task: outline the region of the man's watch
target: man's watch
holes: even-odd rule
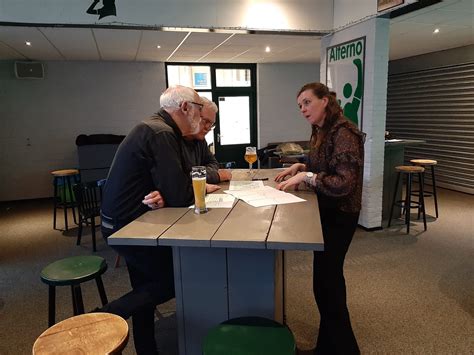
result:
[[[304,180],[304,181],[307,185],[312,186],[312,181],[314,174],[313,172],[306,172],[306,174]]]

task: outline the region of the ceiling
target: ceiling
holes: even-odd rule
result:
[[[250,63],[293,63],[320,62],[320,36],[296,34],[252,34],[173,31],[161,31],[145,29],[130,29],[51,27],[0,26],[0,60],[71,61],[83,60],[88,61],[129,61]],[[397,59],[467,45],[474,43],[474,23],[473,0],[446,0],[428,7],[394,18],[390,20],[390,60]],[[433,34],[435,28],[439,28],[439,33]],[[270,52],[265,52],[266,46],[270,47]],[[26,46],[25,41],[31,42],[31,46]]]

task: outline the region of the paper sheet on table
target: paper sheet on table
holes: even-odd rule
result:
[[[258,189],[264,187],[263,181],[246,181],[232,180],[230,181],[229,190],[232,191],[245,190]]]
[[[205,199],[206,207],[209,208],[232,208],[233,205],[235,200],[235,197],[231,195],[227,194],[208,194],[210,195],[206,195]],[[194,208],[194,205],[193,205],[188,208]]]
[[[261,188],[254,189],[248,190],[228,190],[224,191],[224,192],[242,200],[254,207],[258,207],[270,205],[286,204],[291,203],[301,202],[306,201],[292,194],[281,191],[269,186],[264,186]]]
[[[385,140],[385,142],[400,142],[403,140],[399,139],[389,139]]]

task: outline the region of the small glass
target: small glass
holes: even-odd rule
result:
[[[203,166],[193,166],[191,173],[194,195],[195,205],[194,209],[194,213],[198,214],[202,214],[208,211],[206,207],[205,201],[206,189],[206,168]]]
[[[248,162],[249,166],[249,174],[253,173],[252,172],[252,167],[253,163],[257,161],[257,158],[256,147],[249,147],[251,146],[247,147],[246,148],[244,159]]]

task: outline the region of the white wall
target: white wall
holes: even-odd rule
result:
[[[82,24],[98,23],[103,24],[167,26],[176,27],[238,27],[258,29],[311,30],[328,30],[332,29],[333,7],[333,0],[278,0],[274,1],[244,0],[202,0],[198,1],[188,0],[116,0],[117,16],[108,16],[99,21],[97,15],[90,15],[85,12],[93,0],[43,0],[39,1],[5,0],[0,0],[0,22]],[[96,8],[101,8],[101,1]]]
[[[377,13],[377,0],[357,0],[357,6],[355,6],[354,0],[334,0],[334,15],[333,28],[337,29],[348,24],[362,19],[366,17]]]
[[[299,112],[296,102],[296,94],[301,87],[308,82],[319,81],[319,63],[312,64],[261,64],[257,66],[257,71],[258,83],[257,90],[258,100],[259,134],[258,143],[260,148],[266,146],[269,142],[292,141],[309,140],[311,129],[309,125]]]
[[[52,178],[50,174],[51,170],[77,167],[77,154],[75,140],[79,134],[94,134],[98,133],[125,134],[138,122],[159,109],[159,96],[165,87],[164,65],[160,63],[69,62],[45,62],[45,80],[19,80],[13,76],[13,62],[0,62],[0,200],[12,200],[52,196]]]
[[[321,81],[326,82],[326,48],[360,37],[366,36],[363,109],[363,125],[362,130],[367,134],[365,146],[364,182],[362,201],[362,209],[359,224],[367,228],[377,228],[382,226],[382,200],[384,153],[385,146],[384,137],[386,114],[386,107],[388,64],[389,36],[389,19],[375,18],[337,32],[330,36],[324,37],[322,41],[321,58]]]

